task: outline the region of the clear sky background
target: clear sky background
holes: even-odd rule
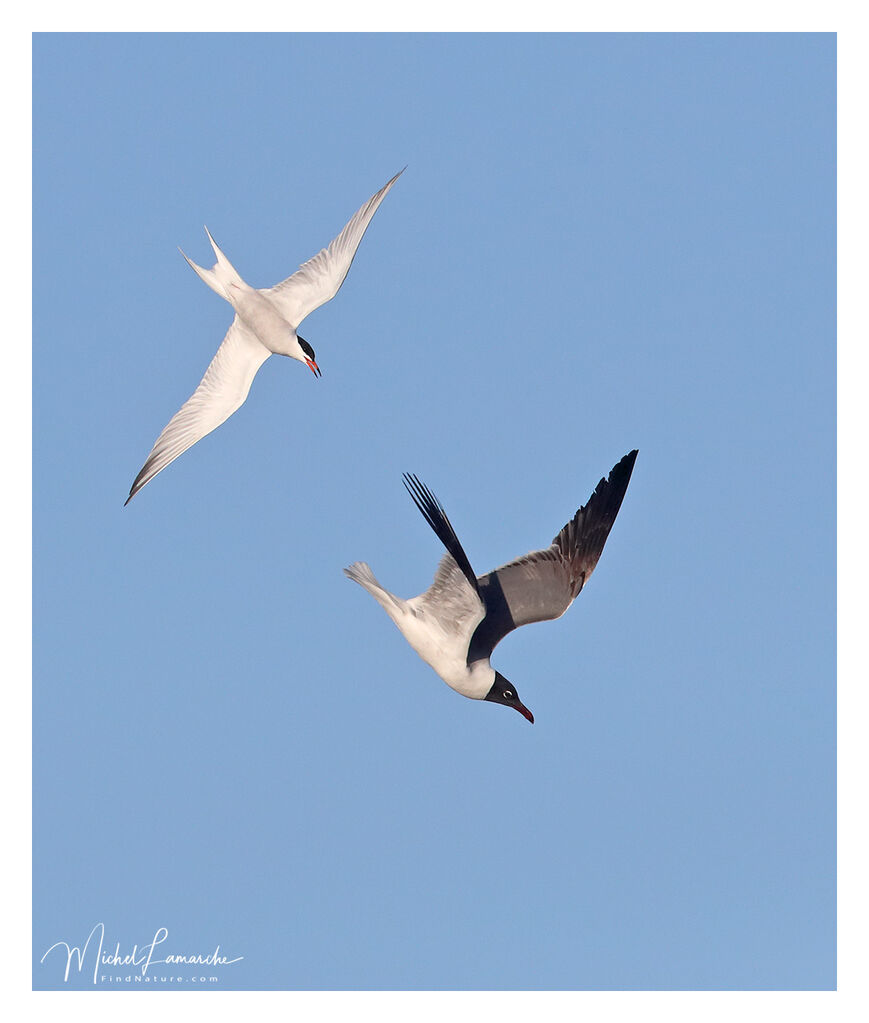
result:
[[[392,989],[829,988],[835,985],[834,37],[794,35],[330,36],[37,36],[34,46],[34,986],[93,987],[88,974],[63,983],[61,959],[38,960],[56,940],[81,944],[98,921],[123,952],[168,928],[166,951],[244,956],[220,971],[222,989]],[[417,472],[441,498],[478,573],[546,544],[630,448],[641,449],[626,499],[594,578],[564,619],[517,631],[497,648],[493,664],[515,683],[537,721],[453,694],[415,655],[374,601],[340,572],[358,558],[403,597],[426,589],[443,550],[401,487],[401,472]],[[377,212],[340,295],[304,322],[324,378],[287,359],[266,362],[243,409],[121,506],[157,434],[198,382],[231,320],[231,309],[197,279],[175,249],[208,264],[205,222],[244,277],[258,287],[276,284],[332,238],[357,207],[406,163],[409,167]]]

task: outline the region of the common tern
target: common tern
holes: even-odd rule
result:
[[[344,281],[361,239],[380,204],[403,170],[371,197],[354,215],[336,238],[292,275],[272,288],[256,289],[245,283],[205,228],[217,262],[210,270],[199,266],[182,253],[190,266],[210,288],[230,303],[236,313],[231,326],[196,390],[161,432],[131,488],[125,506],[140,489],[182,453],[222,423],[245,402],[256,372],[271,354],[285,355],[306,364],[316,376],[321,375],[312,346],[296,330],[307,315],[334,297]]]

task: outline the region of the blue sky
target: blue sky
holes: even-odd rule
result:
[[[244,956],[219,972],[221,989],[828,988],[835,984],[834,395],[834,38],[828,35],[343,36],[37,36],[34,47],[34,577],[34,986],[93,988],[86,973],[64,982],[53,942],[81,943],[100,921],[111,949],[145,945],[164,926],[167,950]],[[478,573],[547,543],[625,451],[641,449],[624,505],[594,579],[563,619],[517,632],[498,647],[493,664],[515,682],[537,722],[453,694],[407,646],[378,606],[340,573],[351,560],[366,559],[387,587],[407,597],[427,587],[442,550],[401,487],[401,472],[417,472],[441,498]],[[269,360],[243,409],[121,507],[156,434],[195,386],[230,322],[230,310],[191,273],[175,247],[206,263],[205,222],[247,281],[270,286],[327,243],[359,205],[404,164],[337,298],[304,322],[324,378],[289,360]]]

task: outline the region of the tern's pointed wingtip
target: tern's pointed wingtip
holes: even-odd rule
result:
[[[128,496],[124,503],[124,507],[126,507],[137,493],[141,490],[143,485],[139,481],[138,477],[132,486]]]

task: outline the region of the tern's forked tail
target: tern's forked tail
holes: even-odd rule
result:
[[[213,290],[222,297],[231,302],[227,286],[231,284],[241,287],[245,286],[243,280],[213,239],[207,227],[205,227],[206,233],[216,256],[217,261],[211,269],[204,268],[195,263],[179,248],[186,261],[202,280]]]

